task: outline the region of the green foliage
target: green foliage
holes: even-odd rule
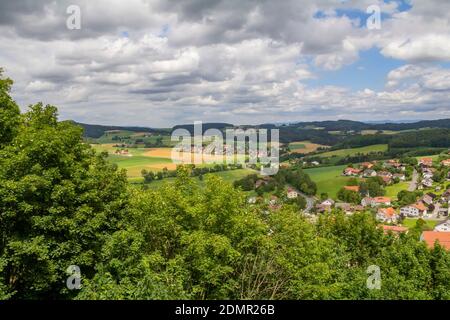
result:
[[[7,104],[1,104],[2,111],[11,112],[11,118],[1,119],[0,176],[0,299],[450,299],[450,253],[437,244],[431,251],[419,239],[420,225],[409,233],[400,235],[384,234],[371,214],[361,213],[348,217],[339,211],[319,216],[315,224],[297,211],[305,204],[303,196],[269,215],[263,206],[246,204],[246,194],[217,177],[205,175],[205,187],[201,189],[192,177],[192,167],[178,166],[175,182],[153,191],[128,186],[124,172],[106,161],[104,154],[97,155],[90,146],[82,142],[82,129],[71,122],[58,122],[56,108],[39,104],[32,106],[26,114],[16,117],[15,105],[8,96],[10,80],[1,80],[0,89]],[[287,183],[309,195],[316,194],[316,186],[302,170],[281,170],[271,181],[276,191],[282,193]],[[69,291],[66,287],[67,269],[72,264],[81,268],[82,290]],[[367,269],[371,265],[380,266],[382,284],[380,290],[369,290],[366,285]],[[373,196],[384,191],[379,179],[368,179],[364,187]],[[256,176],[246,178],[243,184],[253,185]]]
[[[11,87],[13,83],[11,79],[7,78],[3,78],[3,69],[0,68],[0,150],[6,144],[10,142],[13,138],[16,135],[20,119],[20,113],[19,108],[16,104],[11,98],[9,94]]]
[[[338,193],[337,195],[339,200],[341,200],[348,203],[359,204],[361,201],[361,195],[357,192],[349,190],[342,188]]]
[[[37,104],[24,115],[20,129],[10,144],[0,151],[0,230],[1,234],[0,251],[3,266],[0,270],[0,276],[4,279],[7,290],[15,298],[48,298],[68,294],[61,285],[66,277],[65,270],[71,265],[79,265],[85,275],[92,275],[106,234],[118,229],[122,223],[122,212],[126,202],[126,178],[123,172],[119,173],[101,157],[96,157],[90,147],[81,142],[81,129],[68,122],[57,122],[56,108]]]
[[[413,203],[417,201],[417,199],[423,195],[423,192],[419,191],[415,191],[411,192],[406,190],[403,190],[398,193],[397,198],[400,205],[408,205]]]

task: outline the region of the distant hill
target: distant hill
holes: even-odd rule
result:
[[[397,131],[427,128],[450,128],[450,119],[441,119],[439,120],[426,120],[414,122],[398,123],[368,123],[349,120],[325,121],[305,122],[301,122],[288,125],[287,127],[294,127],[303,129],[318,128],[322,128],[327,131],[350,131],[373,130],[388,130]]]
[[[317,143],[332,145],[338,143],[340,138],[330,134],[329,131],[354,132],[359,132],[365,130],[386,130],[395,131],[412,130],[424,128],[433,128],[450,129],[450,119],[442,119],[438,120],[426,120],[414,122],[400,123],[370,123],[348,120],[324,121],[301,122],[281,125],[277,124],[265,124],[254,126],[235,126],[229,123],[203,123],[203,131],[213,128],[221,130],[228,128],[238,127],[243,128],[251,127],[271,129],[276,128],[280,128],[280,137],[283,142],[306,140],[312,140]],[[99,138],[107,131],[118,130],[136,132],[146,132],[163,135],[169,135],[173,130],[180,129],[187,129],[192,135],[194,130],[193,124],[178,125],[171,128],[156,128],[129,126],[114,126],[94,125],[74,122],[84,128],[84,136],[91,138]]]
[[[373,129],[380,130],[391,130],[395,131],[408,130],[426,128],[443,128],[450,129],[450,119],[441,119],[439,120],[426,120],[415,122],[409,123],[393,123],[379,124],[371,125]]]
[[[226,123],[204,123],[202,124],[203,134],[206,130],[210,129],[214,129],[223,130],[227,128],[232,128],[236,127],[232,124]],[[179,129],[184,129],[188,130],[193,136],[194,132],[194,125],[192,124],[187,124],[183,125],[178,125],[172,128],[172,131]]]
[[[157,134],[166,134],[166,135],[170,133],[170,129],[157,129],[145,127],[137,127],[133,126],[129,127],[125,126],[112,126],[96,125],[73,122],[80,126],[84,129],[84,137],[93,138],[99,138],[104,135],[105,131],[111,131],[116,130],[120,131],[143,132],[147,132]]]

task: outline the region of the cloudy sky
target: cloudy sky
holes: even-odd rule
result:
[[[13,95],[24,110],[30,104],[40,101],[59,106],[61,118],[89,123],[159,127],[196,121],[232,122],[238,124],[343,119],[370,121],[450,118],[450,0],[381,1],[377,0],[318,0],[314,1],[294,0],[94,0],[0,0],[0,65],[15,82]],[[367,7],[378,4],[382,12],[381,29],[367,29]],[[81,30],[70,30],[67,26],[67,7],[77,4],[81,11]]]

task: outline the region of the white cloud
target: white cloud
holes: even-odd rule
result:
[[[448,115],[450,80],[448,69],[428,63],[446,61],[450,58],[449,35],[450,11],[446,2],[433,0],[434,9],[412,0],[413,9],[407,12],[398,12],[396,3],[370,0],[337,2],[332,0],[310,1],[289,0],[283,1],[192,0],[188,2],[155,0],[67,1],[37,0],[33,1],[0,2],[0,63],[15,80],[14,97],[24,106],[40,100],[60,106],[62,117],[88,122],[164,126],[196,120],[249,123],[345,118],[362,119],[391,119],[395,117],[442,117]],[[359,60],[361,51],[375,47],[385,56],[405,61],[406,65],[391,71],[387,76],[385,89],[355,91],[337,85],[314,87],[307,84],[310,79],[320,79],[316,69],[338,70]],[[392,17],[383,21],[381,30],[372,31],[359,27],[361,20],[337,14],[336,9],[358,8],[362,12],[376,2]],[[82,11],[82,31],[72,31],[65,27],[65,8],[70,3],[80,4]]]

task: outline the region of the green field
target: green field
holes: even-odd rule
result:
[[[398,182],[400,183],[389,186],[386,187],[386,196],[392,198],[393,200],[397,199],[397,196],[400,191],[404,190],[408,190],[409,184],[409,182]]]
[[[412,228],[416,226],[417,218],[406,218],[403,220],[403,224],[405,227]],[[429,228],[434,229],[434,227],[441,221],[435,220],[425,220]]]
[[[294,150],[299,149],[304,149],[306,148],[305,144],[301,143],[292,143],[290,144],[289,145],[290,149]]]
[[[256,174],[259,172],[254,170],[248,169],[238,169],[236,170],[232,170],[214,173],[210,173],[205,175],[205,177],[212,175],[218,176],[228,183],[232,183],[237,180],[241,179],[248,175],[252,174]],[[166,178],[168,179],[154,181],[147,186],[151,189],[158,189],[163,185],[169,183],[169,184],[174,182],[175,178]],[[197,177],[193,179],[201,186],[204,186],[205,182]],[[143,178],[139,179],[134,179],[130,182],[137,183],[143,183]]]
[[[326,157],[334,157],[332,156],[340,157],[353,156],[357,154],[367,154],[373,152],[384,152],[388,150],[388,145],[386,144],[381,144],[377,145],[373,145],[359,148],[343,149],[336,150],[323,153],[322,153],[317,156]]]
[[[175,144],[175,143],[171,141],[171,136],[167,135],[152,135],[146,132],[135,132],[129,131],[121,130],[119,131],[105,132],[105,134],[99,138],[95,139],[96,142],[102,144],[119,143],[134,144],[138,138],[141,142],[148,143],[156,143],[160,137],[164,146],[171,146]],[[116,140],[118,136],[121,140]]]
[[[342,176],[342,171],[347,166],[333,166],[329,167],[326,167],[307,169],[305,171],[317,185],[318,189],[317,194],[326,193],[332,198],[336,198],[337,192],[348,182],[349,178]]]
[[[161,149],[135,148],[130,148],[128,149],[130,156],[116,155],[115,152],[118,148],[113,147],[113,144],[104,144],[100,145],[91,145],[98,152],[109,152],[108,160],[112,163],[117,164],[120,169],[127,169],[127,177],[134,179],[141,177],[141,173],[143,169],[150,171],[162,171],[165,166],[172,171],[175,167],[170,158],[163,156],[149,156],[145,154],[152,150],[163,150]]]

